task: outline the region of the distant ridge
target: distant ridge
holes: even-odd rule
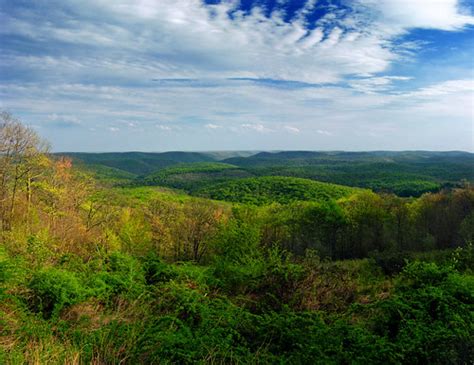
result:
[[[88,152],[64,152],[54,153],[55,156],[68,156],[77,161],[87,164],[101,165],[118,169],[137,175],[145,175],[161,169],[183,163],[212,162],[235,157],[245,158],[255,154],[255,151],[220,151],[198,152],[171,151],[167,152],[145,152],[132,151],[128,152],[102,152],[98,153]]]

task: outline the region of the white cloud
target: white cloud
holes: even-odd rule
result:
[[[254,77],[295,80],[317,83],[337,82],[347,75],[373,74],[386,70],[392,61],[403,55],[403,45],[390,44],[390,40],[410,27],[431,24],[433,28],[456,29],[472,22],[474,18],[459,13],[455,1],[428,0],[424,1],[404,1],[402,7],[399,0],[384,1],[362,0],[351,3],[356,11],[339,11],[337,18],[327,16],[320,20],[314,30],[308,31],[303,17],[297,17],[288,23],[283,20],[284,15],[276,12],[267,19],[257,7],[249,15],[234,11],[232,18],[228,12],[236,8],[238,2],[232,1],[210,6],[197,0],[125,1],[86,0],[80,3],[66,2],[69,11],[88,15],[78,21],[36,17],[29,14],[15,17],[2,15],[3,25],[0,31],[4,34],[26,36],[39,41],[60,41],[87,48],[80,57],[71,58],[70,54],[41,56],[7,55],[6,62],[47,73],[47,77],[77,76],[78,80],[92,74],[104,78],[110,77],[144,81],[151,78]],[[308,0],[302,14],[319,4]],[[64,8],[64,3],[52,1],[49,6]],[[349,30],[348,25],[358,26],[360,31]],[[95,20],[92,14],[100,14],[100,23]],[[363,14],[359,6],[370,7]]]
[[[52,121],[61,121],[68,122],[72,124],[77,124],[77,125],[81,124],[81,122],[78,117],[77,117],[73,115],[67,115],[63,114],[59,115],[57,113],[53,113],[49,115],[48,114],[48,119]]]
[[[368,93],[372,93],[384,91],[389,90],[393,88],[393,82],[402,81],[407,81],[412,79],[412,77],[398,76],[383,76],[379,77],[372,77],[357,79],[350,82],[349,85],[356,90],[362,92]]]
[[[419,97],[426,98],[439,96],[457,93],[471,93],[471,96],[474,92],[474,80],[469,79],[467,80],[450,80],[429,86],[406,94],[407,97]]]
[[[291,132],[286,126],[305,131],[295,135],[293,148],[317,149],[326,148],[333,149],[339,146],[349,149],[417,148],[450,145],[450,149],[463,149],[472,150],[472,134],[474,99],[471,80],[451,80],[404,93],[391,94],[361,93],[353,89],[338,87],[289,89],[271,88],[249,82],[215,88],[203,87],[179,87],[175,89],[109,88],[81,85],[53,85],[46,87],[32,84],[20,86],[12,84],[0,85],[0,97],[14,110],[26,111],[25,123],[44,122],[43,126],[47,126],[47,115],[67,115],[72,110],[80,110],[82,125],[96,127],[98,121],[114,126],[112,131],[119,132],[115,124],[119,120],[132,120],[146,132],[141,135],[155,138],[147,144],[129,134],[121,134],[132,150],[139,148],[156,150],[153,144],[161,134],[157,131],[176,130],[180,138],[169,138],[160,142],[176,150],[178,141],[186,141],[186,148],[204,149],[208,146],[205,132],[195,124],[185,123],[193,115],[197,115],[208,124],[219,125],[225,115],[225,131],[238,133],[254,132],[252,138],[260,138],[252,145],[248,145],[231,134],[223,133],[219,141],[209,141],[216,149],[224,148],[278,149],[289,144],[283,139],[280,144],[266,144],[264,139],[271,136],[272,141],[278,141],[285,133],[269,133],[278,130]],[[371,134],[373,142],[368,145],[363,137]],[[298,126],[287,125],[288,120],[298,120]],[[158,116],[169,124],[155,124]],[[329,132],[339,138],[324,138]],[[422,144],[431,135],[432,144]],[[95,134],[100,137],[101,130],[99,126]],[[74,99],[69,99],[70,94],[75,95]],[[72,149],[69,144],[65,149]]]
[[[60,115],[54,113],[47,115],[47,119],[49,120],[48,126],[55,128],[73,128],[80,127],[82,123],[80,119],[73,115],[62,114]]]
[[[300,129],[293,126],[284,126],[283,128],[290,133],[294,134],[298,134],[300,133]]]
[[[157,128],[163,131],[171,131],[172,129],[171,127],[166,125],[159,124],[155,126],[157,127],[155,128]]]
[[[314,46],[321,41],[324,37],[324,32],[322,28],[317,28],[313,30],[305,37],[299,40],[300,46],[304,49],[312,48]]]
[[[316,132],[319,134],[328,136],[332,136],[333,134],[331,132],[324,130],[318,129]]]
[[[111,132],[115,133],[120,131],[120,129],[116,127],[110,127],[107,129]]]
[[[257,132],[262,133],[271,132],[272,130],[259,123],[252,124],[246,123],[240,125],[245,130],[253,130]]]
[[[380,21],[391,26],[395,27],[395,31],[404,28],[426,28],[448,30],[455,30],[474,24],[474,18],[470,14],[464,13],[457,0],[360,0],[360,2],[365,4],[380,11]]]
[[[213,130],[222,128],[222,126],[210,123],[209,123],[205,125],[205,128]]]

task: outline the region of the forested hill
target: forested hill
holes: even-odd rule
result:
[[[429,163],[439,163],[443,162],[450,163],[474,163],[474,154],[462,151],[447,151],[443,152],[433,151],[364,151],[360,152],[342,151],[281,151],[277,152],[261,152],[245,158],[239,157],[232,157],[225,160],[225,162],[241,166],[274,165],[276,164],[297,163],[307,164],[327,161],[340,162],[354,161],[359,162],[387,162],[400,163],[404,162]]]
[[[187,163],[213,161],[214,158],[203,153],[191,152],[174,152],[154,153],[134,152],[112,153],[72,153],[68,152],[57,154],[68,156],[76,160],[80,160],[86,164],[101,165],[115,168],[138,175],[142,175],[150,173],[159,169],[174,165],[180,163]]]
[[[235,202],[259,205],[264,205],[276,202],[282,204],[286,204],[297,201],[323,201],[336,200],[343,197],[347,197],[357,192],[359,190],[345,186],[319,182],[307,179],[286,177],[268,176],[263,177],[242,179],[235,181],[230,181],[207,187],[197,191],[197,195],[217,200],[221,200]]]
[[[460,151],[441,152],[419,151],[403,151],[399,152],[385,151],[361,152],[347,152],[339,151],[331,152],[285,151],[283,152],[264,152],[245,158],[232,158],[222,161],[261,175],[274,175],[299,177],[340,184],[371,189],[377,191],[392,192],[401,196],[419,196],[423,193],[437,191],[445,187],[461,186],[465,181],[474,182],[474,154]]]
[[[390,151],[350,152],[342,151],[291,151],[269,152],[234,151],[192,152],[172,151],[170,152],[117,152],[99,153],[65,152],[55,153],[60,156],[67,156],[85,163],[101,165],[117,168],[134,174],[143,175],[180,163],[188,163],[218,161],[242,167],[295,166],[321,165],[326,163],[341,164],[350,162],[365,163],[422,164],[426,165],[451,164],[474,168],[474,154],[461,151],[435,152],[429,151],[402,151],[398,152]]]
[[[115,182],[163,186],[182,189],[191,192],[208,188],[212,185],[249,177],[278,176],[296,177],[337,184],[370,189],[380,192],[391,192],[403,197],[416,196],[446,188],[458,187],[474,181],[474,154],[460,151],[443,152],[413,151],[394,152],[390,151],[356,152],[333,151],[329,152],[304,151],[260,152],[243,151],[225,152],[176,152],[154,153],[133,152],[117,153],[63,153],[57,155],[66,155],[83,164],[100,179],[107,179]]]

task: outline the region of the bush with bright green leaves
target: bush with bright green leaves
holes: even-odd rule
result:
[[[465,247],[459,247],[453,252],[451,260],[455,268],[461,271],[465,271],[468,270],[472,272],[474,269],[474,244],[470,243]]]
[[[47,268],[34,273],[28,285],[31,295],[30,302],[32,310],[40,313],[46,318],[57,317],[62,309],[78,302],[86,296],[86,290],[76,275],[72,272],[54,268]]]
[[[473,318],[474,296],[474,277],[469,275],[462,275],[449,266],[439,266],[434,263],[429,263],[417,261],[409,264],[398,278],[394,294],[389,299],[373,304],[374,311],[368,320],[375,334],[388,339],[399,361],[403,363],[460,364],[466,364],[474,358],[474,323]]]
[[[151,285],[166,282],[173,279],[177,278],[178,273],[172,265],[167,264],[161,259],[157,256],[151,253],[149,256],[145,258],[143,265],[146,284]]]
[[[138,260],[131,256],[121,253],[115,252],[106,257],[101,271],[92,277],[92,282],[88,284],[93,288],[104,288],[103,294],[107,297],[112,297],[123,294],[129,297],[137,297],[144,291],[145,283],[145,273],[142,266]]]
[[[264,266],[262,253],[259,247],[260,239],[260,232],[257,226],[236,219],[232,219],[223,226],[213,240],[213,248],[216,254],[213,261],[214,275],[219,280],[219,285],[229,292],[238,293],[255,286],[256,281],[262,274]]]

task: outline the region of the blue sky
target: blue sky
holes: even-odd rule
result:
[[[284,149],[329,150],[474,150],[474,2],[450,0],[244,0],[240,1],[196,0],[0,0],[0,108],[11,112],[49,139],[55,151],[277,150]]]

